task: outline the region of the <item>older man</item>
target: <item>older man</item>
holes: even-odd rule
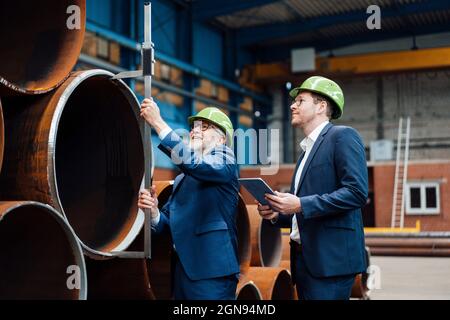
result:
[[[161,140],[160,149],[171,157],[182,173],[175,178],[172,194],[160,212],[154,186],[151,191],[141,190],[138,205],[141,209],[150,208],[152,213],[152,227],[155,233],[159,233],[166,229],[170,229],[176,253],[176,259],[174,279],[174,298],[178,300],[193,299],[234,299],[239,273],[239,264],[237,254],[237,236],[235,218],[238,200],[238,170],[233,152],[230,148],[233,134],[232,123],[225,113],[216,108],[206,108],[188,120],[191,127],[189,144],[187,144],[173,131],[161,117],[157,104],[151,99],[145,99],[141,106],[141,116],[155,129]]]

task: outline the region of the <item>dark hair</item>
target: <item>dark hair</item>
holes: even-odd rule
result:
[[[331,119],[335,118],[337,111],[336,113],[336,108],[334,104],[326,97],[316,93],[312,92],[310,92],[313,99],[314,104],[318,104],[321,101],[325,101],[327,105],[327,109],[326,114],[329,119]]]

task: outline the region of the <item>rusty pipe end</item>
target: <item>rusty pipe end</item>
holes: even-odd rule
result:
[[[248,281],[246,282],[238,285],[236,293],[236,300],[262,300],[262,295],[259,289],[253,281]]]
[[[86,0],[55,0],[35,1],[18,0],[14,1],[0,1],[0,8],[0,74],[0,95],[35,94],[41,94],[52,90],[60,85],[67,77],[77,62],[83,43],[86,20]]]
[[[5,141],[4,138],[4,123],[3,112],[1,100],[0,98],[0,172],[1,174],[3,160],[4,146]]]
[[[77,241],[72,229],[59,214],[50,206],[35,202],[27,201],[0,202],[0,299],[87,299],[87,283],[85,263],[81,247]]]

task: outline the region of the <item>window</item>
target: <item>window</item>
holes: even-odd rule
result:
[[[408,182],[406,188],[406,214],[440,214],[440,205],[439,182]]]

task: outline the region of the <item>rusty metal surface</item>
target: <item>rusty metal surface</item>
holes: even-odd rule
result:
[[[257,205],[247,205],[247,209],[249,217],[251,233],[251,266],[257,266],[274,267],[278,266],[281,259],[282,251],[282,247],[281,230],[277,227],[273,227],[270,221],[261,218],[257,210]]]
[[[238,242],[238,256],[240,264],[240,272],[244,273],[250,268],[251,258],[251,233],[249,216],[247,210],[247,208],[241,194],[239,194],[239,199],[236,217],[237,232]]]
[[[145,259],[122,259],[118,258],[103,260],[97,260],[86,257],[86,265],[88,280],[88,300],[95,300],[115,299],[126,300],[154,300],[155,298],[150,285],[146,261]]]
[[[153,294],[156,299],[172,299],[172,259],[173,247],[170,233],[156,234],[152,232],[152,238],[151,242],[152,248],[152,259],[146,262],[147,272]],[[156,191],[158,196],[159,208],[161,209],[168,200],[172,192],[173,186],[173,181],[153,181],[153,183],[156,187]],[[142,251],[144,247],[144,230],[141,230],[138,236],[128,249],[131,251]]]
[[[17,0],[13,1],[0,1],[0,95],[33,94],[45,93],[57,87],[66,79],[76,63],[82,47],[85,30],[86,10],[85,0],[48,0],[38,1]],[[70,5],[76,5],[80,10],[80,28],[71,30],[66,26],[71,15],[66,12]]]
[[[450,248],[450,238],[366,238],[366,245],[370,247],[383,247],[412,248]]]
[[[290,234],[288,233],[282,233],[282,249],[281,260],[290,260]]]
[[[2,169],[4,146],[4,126],[3,111],[1,102],[1,98],[0,101],[0,173]]]
[[[291,260],[281,260],[280,263],[279,267],[284,269],[288,271],[291,276],[292,276],[290,261]],[[294,285],[293,283],[293,300],[298,300],[298,296],[295,283]]]
[[[369,298],[369,294],[368,296],[369,291],[367,287],[367,283],[364,282],[362,274],[357,274],[359,275],[356,275],[354,283],[351,290],[351,298],[353,298],[364,299],[364,300]]]
[[[354,283],[352,287],[351,296],[351,298],[356,298],[366,300],[370,299],[370,290],[368,286],[368,282],[369,274],[367,273],[371,264],[371,250],[366,245],[365,249],[366,259],[366,263],[367,267],[366,272],[356,275]]]
[[[376,247],[370,247],[373,256],[419,256],[450,257],[450,248],[398,248]]]
[[[279,267],[282,268],[283,268],[289,271],[291,270],[290,267],[290,260],[283,260],[281,261],[280,262]]]
[[[292,283],[290,272],[283,268],[275,267],[251,267],[246,274],[241,275],[240,282],[247,283],[245,282],[253,281],[261,292],[262,298],[264,300],[294,300],[294,290]]]
[[[240,281],[237,287],[236,294],[236,300],[262,300],[262,295],[260,291],[256,285],[253,281],[248,281],[246,282]]]
[[[111,73],[103,70],[91,70],[73,73],[58,89],[41,96],[11,97],[2,98],[6,134],[3,169],[0,175],[0,199],[7,200],[29,199],[49,204],[64,215],[74,230],[87,254],[101,258],[109,252],[124,250],[136,237],[143,223],[143,214],[138,213],[137,202],[138,192],[142,182],[144,171],[144,156],[139,124],[139,104],[134,94],[123,82],[110,80]]]
[[[371,255],[401,256],[439,256],[446,257],[450,256],[450,238],[420,238],[414,237],[410,238],[398,237],[400,238],[382,237],[377,238],[373,237],[366,237],[366,244],[370,249]]]
[[[87,287],[85,262],[81,248],[72,230],[60,215],[52,208],[37,202],[23,201],[8,201],[0,203],[0,299],[85,299]],[[66,283],[76,284],[68,278],[76,273],[67,268],[71,266],[79,266],[79,288],[69,288]]]

